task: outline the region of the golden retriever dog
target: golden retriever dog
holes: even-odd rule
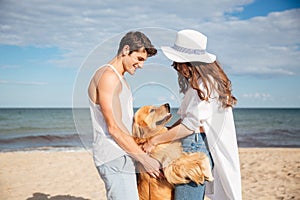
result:
[[[205,180],[209,181],[213,181],[209,159],[206,154],[197,152],[195,153],[185,153],[182,149],[180,140],[175,141],[158,145],[152,151],[150,155],[161,163],[165,178],[156,179],[151,177],[147,172],[143,172],[141,164],[136,164],[139,171],[138,178],[138,188],[140,200],[170,200],[174,198],[174,185],[188,183],[192,181],[198,184],[203,184]],[[170,107],[168,103],[160,106],[144,106],[137,110],[134,116],[133,135],[137,144],[141,145],[155,135],[164,133],[168,130],[165,126],[170,120],[172,116],[170,113]]]

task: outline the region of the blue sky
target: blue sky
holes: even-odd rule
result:
[[[300,107],[300,47],[300,5],[299,1],[283,0],[215,0],[209,1],[189,0],[184,2],[180,0],[164,2],[159,0],[147,1],[125,1],[117,0],[93,2],[87,3],[83,0],[75,1],[60,0],[58,4],[48,0],[30,0],[24,1],[10,0],[1,0],[0,8],[0,107],[70,107],[80,105],[87,106],[85,89],[90,77],[95,69],[106,62],[115,55],[119,38],[126,32],[130,30],[142,30],[147,32],[153,43],[158,46],[167,44],[172,45],[175,32],[184,29],[195,29],[208,36],[208,50],[216,55],[232,82],[234,95],[238,98],[238,107]],[[174,107],[178,106],[180,99],[178,92],[176,73],[170,68],[171,62],[164,57],[159,50],[159,56],[148,59],[144,69],[137,72],[135,76],[125,76],[131,85],[134,95],[134,105],[157,104],[168,102]]]

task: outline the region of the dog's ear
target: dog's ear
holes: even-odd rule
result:
[[[134,137],[138,137],[139,138],[143,137],[144,132],[142,128],[136,123],[133,124],[133,128],[132,132]]]

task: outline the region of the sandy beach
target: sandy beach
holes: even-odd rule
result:
[[[91,154],[85,150],[80,151],[38,151],[16,152],[0,152],[0,200],[45,200],[49,199],[56,200],[82,200],[89,199],[94,200],[105,199],[105,192],[103,183],[98,174],[94,166]],[[247,200],[270,199],[300,199],[300,148],[240,148],[240,154],[242,178],[243,190],[243,199]]]

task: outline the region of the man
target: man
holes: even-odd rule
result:
[[[142,33],[137,31],[128,33],[121,39],[117,55],[107,64],[97,70],[94,75],[90,83],[88,90],[90,102],[90,108],[94,131],[93,153],[94,161],[99,173],[105,184],[107,199],[138,200],[138,194],[136,182],[134,162],[132,158],[141,163],[149,174],[154,177],[159,177],[160,173],[159,169],[160,165],[158,161],[148,156],[135,142],[131,136],[133,115],[132,94],[130,89],[123,75],[127,72],[133,76],[137,68],[142,68],[144,63],[148,57],[154,56],[157,52],[149,39]]]

